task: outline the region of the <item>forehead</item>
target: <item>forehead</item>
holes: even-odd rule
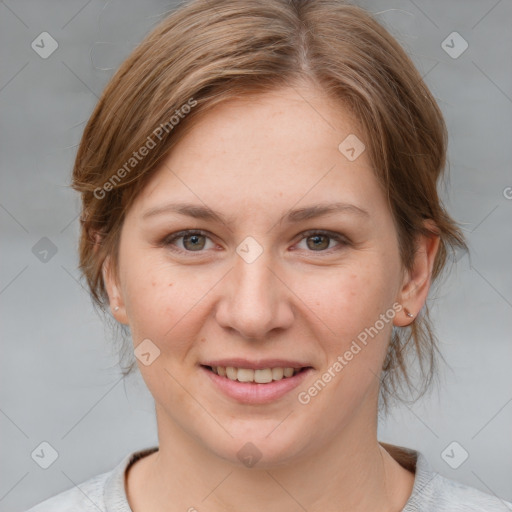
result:
[[[176,197],[188,201],[201,202],[218,210],[222,204],[237,205],[245,211],[261,209],[263,205],[279,202],[290,206],[301,201],[338,201],[366,195],[369,201],[379,191],[365,150],[356,159],[350,160],[340,149],[340,144],[354,136],[361,144],[367,145],[358,122],[344,106],[328,98],[319,90],[308,88],[286,88],[274,92],[229,100],[218,105],[201,116],[172,150],[152,177],[136,201],[140,208]]]
[[[201,115],[188,135],[180,145],[183,150],[201,155],[205,144],[216,147],[215,156],[229,155],[230,159],[236,154],[243,158],[277,152],[288,158],[290,155],[301,156],[306,152],[337,148],[338,144],[347,135],[357,133],[364,138],[358,122],[344,105],[328,97],[319,89],[310,87],[306,88],[287,87],[268,93],[229,99]]]

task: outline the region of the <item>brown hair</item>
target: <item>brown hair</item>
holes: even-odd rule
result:
[[[415,250],[415,237],[419,234],[433,235],[423,225],[424,219],[433,219],[440,239],[440,247],[435,259],[432,280],[436,280],[445,267],[450,250],[467,249],[462,232],[446,212],[438,195],[437,187],[445,166],[447,135],[441,111],[411,60],[393,37],[365,10],[338,0],[192,0],[181,5],[163,20],[142,42],[124,62],[108,84],[85,128],[74,165],[72,187],[81,194],[82,206],[80,248],[80,268],[87,281],[95,305],[103,309],[109,303],[102,276],[102,265],[107,256],[111,257],[112,270],[116,276],[119,237],[125,213],[161,161],[201,115],[225,100],[303,83],[312,84],[349,109],[361,124],[368,152],[375,174],[387,196],[397,230],[403,267],[410,268]],[[388,398],[398,398],[399,390],[413,388],[406,355],[413,349],[421,371],[420,396],[426,391],[435,373],[437,345],[426,305],[423,312],[406,328],[394,328],[383,370],[380,395],[387,410]],[[126,374],[136,366],[134,361]]]

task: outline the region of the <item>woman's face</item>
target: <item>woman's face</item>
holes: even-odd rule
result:
[[[288,90],[224,103],[205,115],[171,152],[127,213],[120,239],[118,284],[107,282],[112,306],[120,305],[115,318],[130,326],[141,373],[155,400],[160,438],[179,430],[211,454],[247,466],[248,455],[268,465],[292,461],[329,445],[345,430],[359,423],[367,428],[375,420],[380,371],[393,324],[405,317],[398,304],[406,282],[400,263],[397,236],[389,208],[370,167],[364,137],[348,113],[312,89]],[[228,372],[235,378],[265,381],[283,375],[282,367],[309,367],[301,374],[268,383],[235,382],[204,367],[212,363],[261,371]],[[323,206],[342,205],[329,213],[322,213]],[[189,214],[176,211],[186,203]],[[204,216],[205,209],[217,214]]]

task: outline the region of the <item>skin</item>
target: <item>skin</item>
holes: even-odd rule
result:
[[[160,355],[148,366],[138,363],[142,375],[155,401],[160,451],[136,462],[126,474],[127,497],[134,512],[189,510],[267,512],[306,510],[400,511],[412,492],[414,475],[399,465],[377,441],[377,404],[380,372],[393,326],[404,326],[413,321],[402,309],[306,406],[297,400],[297,393],[311,386],[347,350],[357,335],[398,302],[416,315],[426,301],[439,238],[419,238],[414,267],[408,272],[401,267],[397,235],[388,205],[369,164],[366,151],[350,162],[337,147],[351,133],[367,143],[355,119],[314,88],[303,86],[223,103],[200,119],[167,157],[128,211],[121,233],[118,276],[114,276],[106,259],[103,272],[113,314],[119,322],[130,325],[135,347],[148,337],[160,350]],[[230,356],[251,359],[289,357],[308,362],[315,369],[302,386],[267,405],[246,405],[228,398],[215,388],[197,366],[205,360]],[[278,221],[290,209],[338,201],[364,208],[368,215],[340,212],[291,224]],[[230,224],[167,213],[143,219],[143,214],[151,208],[179,201],[205,205],[232,220]],[[264,249],[261,255],[250,264],[238,255],[235,248],[249,235]],[[249,441],[261,451],[261,459],[251,468],[243,466],[236,453]],[[183,237],[166,246],[159,241],[184,229],[201,229],[209,233],[185,244]],[[347,245],[333,238],[302,234],[309,229],[328,230],[346,237]]]

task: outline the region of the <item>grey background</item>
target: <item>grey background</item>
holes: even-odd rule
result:
[[[45,1],[8,0],[0,3],[1,73],[0,78],[1,148],[0,220],[3,238],[0,289],[2,347],[0,401],[1,462],[0,475],[0,511],[19,511],[104,471],[112,469],[128,452],[157,444],[152,398],[139,376],[122,381],[109,330],[102,324],[79,280],[77,268],[78,198],[68,186],[75,152],[86,120],[113,71],[173,4],[162,1],[93,0]],[[442,1],[376,0],[356,2],[379,16],[412,57],[441,106],[449,128],[449,183],[443,194],[450,213],[463,224],[472,252],[471,259],[462,255],[451,276],[430,301],[443,354],[453,370],[443,370],[440,390],[412,406],[400,406],[380,427],[378,439],[423,451],[440,474],[512,501],[512,453],[511,294],[511,185],[512,31],[512,0]],[[453,440],[460,444],[470,456],[458,469],[452,469],[440,455]],[[58,459],[47,469],[40,468],[30,455],[45,440],[58,452]],[[440,44],[455,30],[470,44],[467,50],[456,59],[447,54]],[[45,30],[58,42],[58,49],[46,59],[41,58],[30,45]],[[34,254],[42,237],[50,239],[57,252],[44,262]]]

